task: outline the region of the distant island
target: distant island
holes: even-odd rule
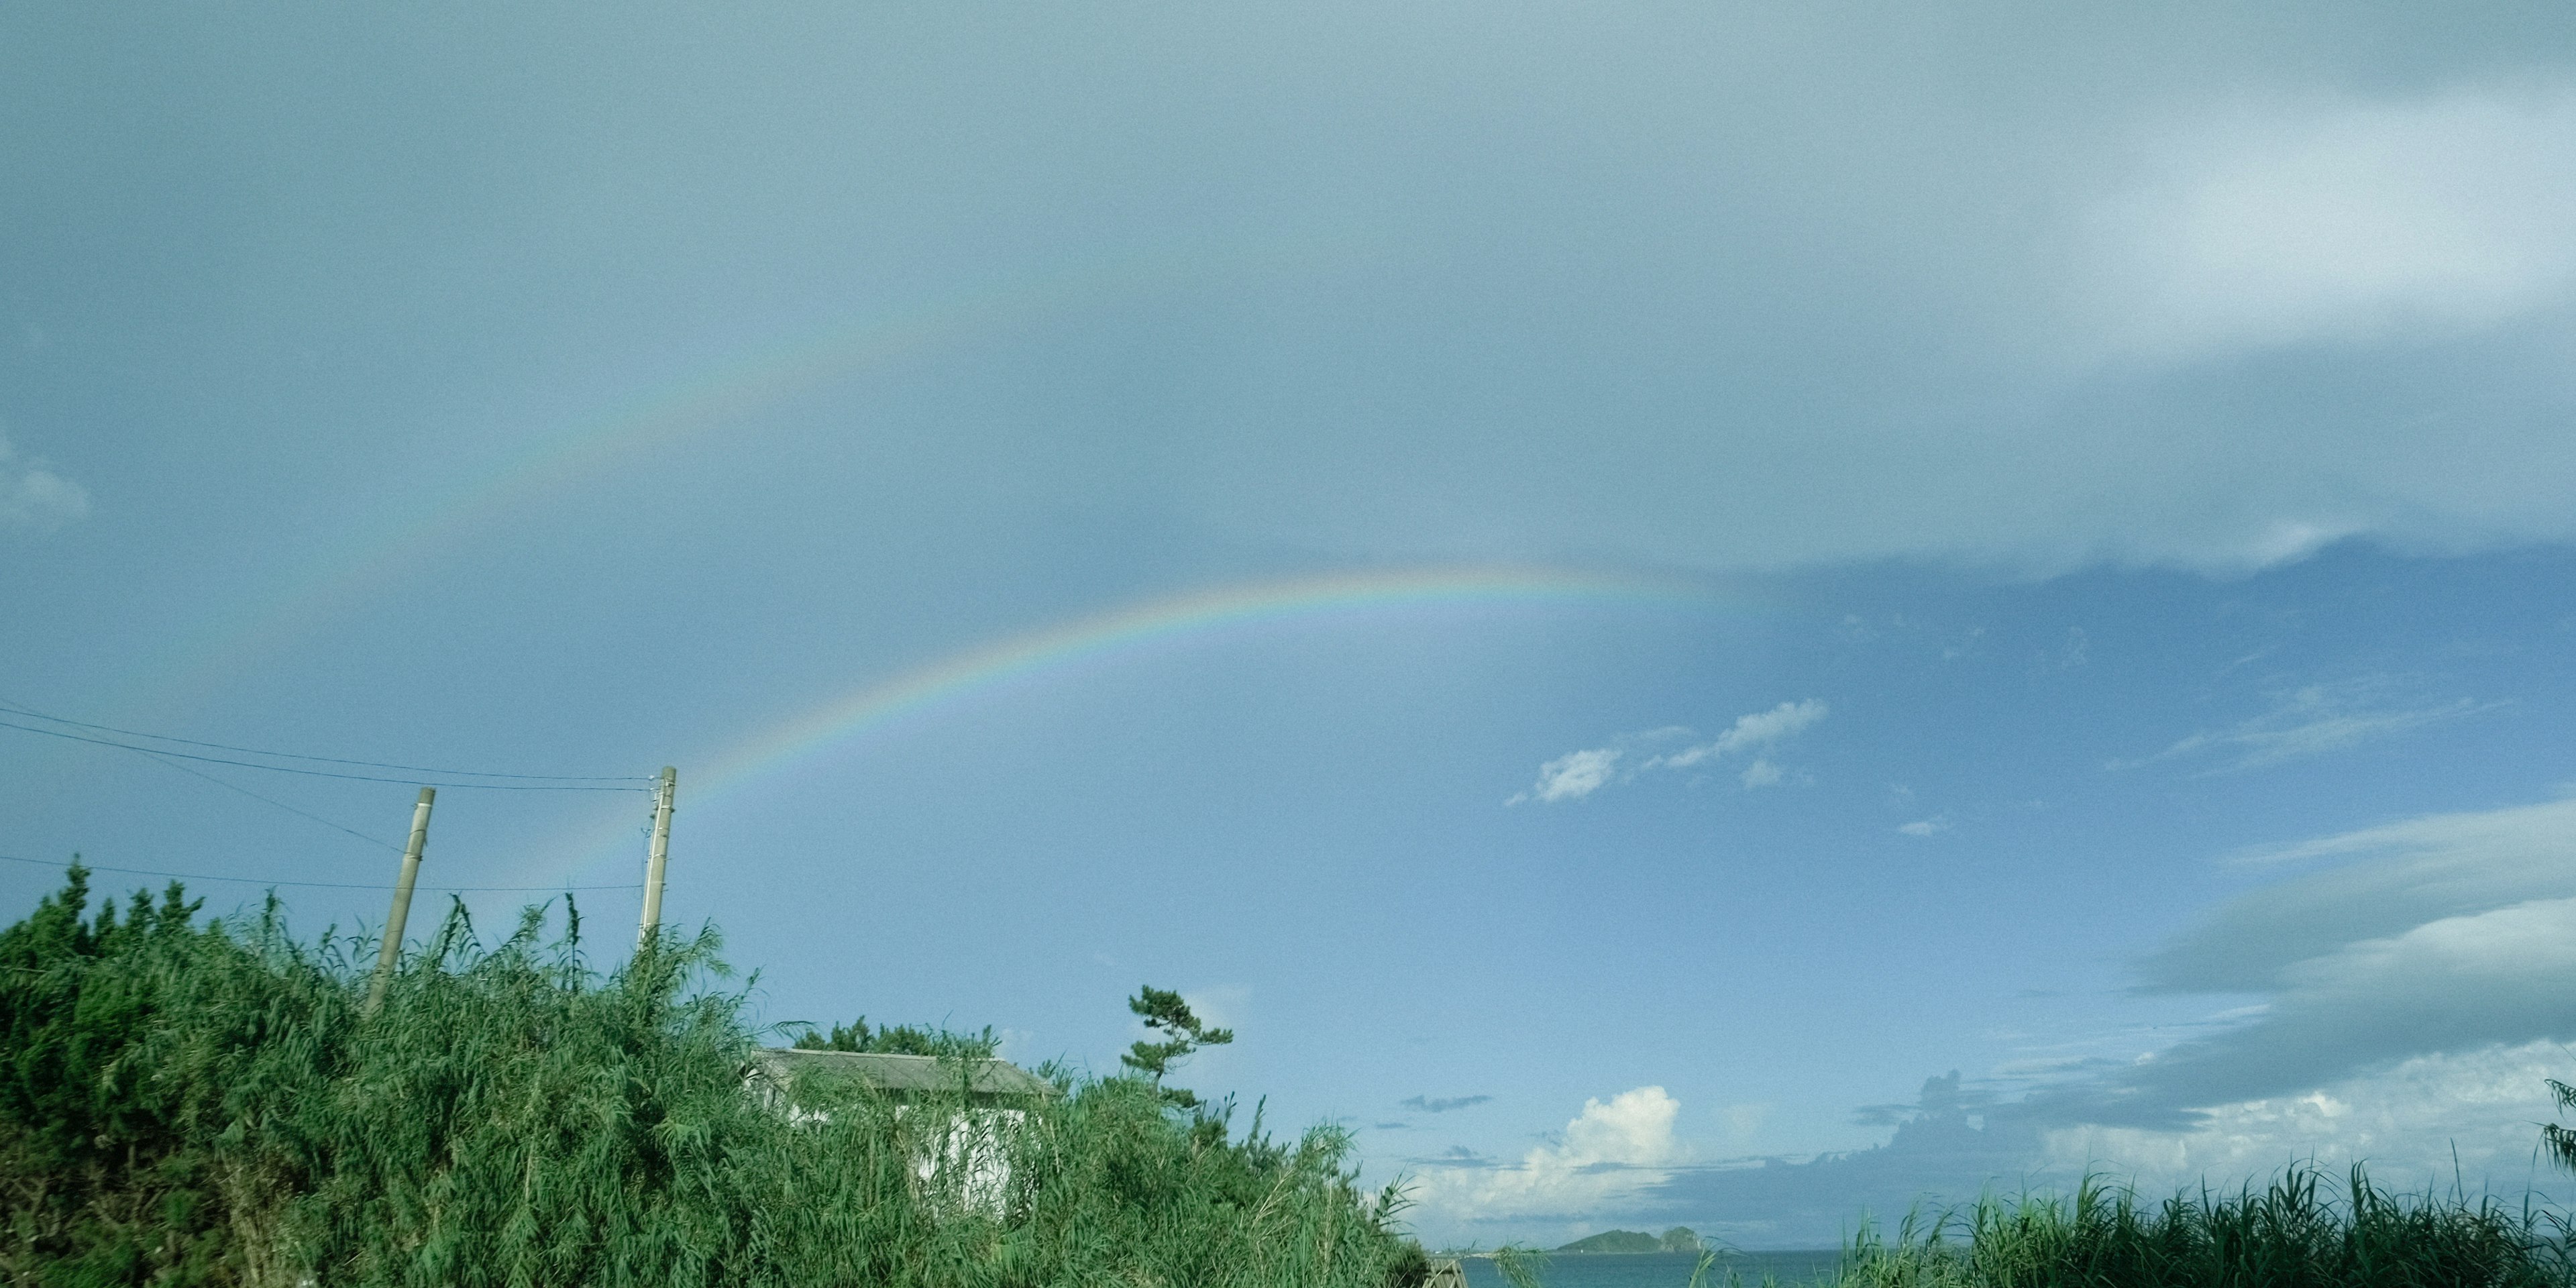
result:
[[[1587,1255],[1592,1254],[1625,1254],[1702,1251],[1704,1246],[1700,1238],[1688,1228],[1676,1226],[1659,1237],[1638,1231],[1614,1230],[1600,1233],[1566,1244],[1554,1250],[1559,1254]]]

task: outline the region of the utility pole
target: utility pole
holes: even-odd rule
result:
[[[385,930],[365,1010],[371,1014],[380,1007],[398,959],[420,862],[424,851],[427,831],[435,794],[434,788],[424,786],[420,791]]]
[[[655,790],[655,806],[638,940],[639,950],[650,942],[661,920],[661,906],[666,869],[670,827],[676,791],[676,768],[665,766]]]

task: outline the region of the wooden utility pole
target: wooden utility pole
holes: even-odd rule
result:
[[[426,786],[421,788],[392,903],[366,1005],[366,1011],[371,1014],[380,1007],[398,960],[418,870],[424,850],[435,790]]]
[[[660,922],[670,828],[676,790],[676,768],[665,766],[655,790],[655,806],[638,940],[639,950],[650,942]]]

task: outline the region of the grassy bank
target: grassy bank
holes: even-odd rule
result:
[[[1322,1128],[1289,1143],[1234,1130],[1223,1112],[1178,1113],[1140,1081],[1056,1079],[1064,1095],[1016,1115],[967,1112],[963,1103],[895,1106],[848,1089],[791,1117],[744,1092],[754,1038],[740,993],[724,991],[713,934],[663,946],[603,975],[584,962],[578,928],[531,911],[508,937],[484,945],[459,911],[399,971],[381,1011],[365,1012],[367,944],[296,941],[275,907],[246,922],[207,922],[178,890],[90,914],[78,871],[0,945],[0,1274],[13,1284],[724,1285],[1303,1285],[1381,1288],[1418,1274],[1421,1254],[1350,1177],[1346,1137]],[[967,1168],[922,1168],[925,1158],[1004,1158],[1000,1190]]]

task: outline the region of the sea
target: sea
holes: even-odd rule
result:
[[[1538,1277],[1544,1288],[1686,1288],[1700,1257],[1689,1253],[1638,1253],[1634,1254],[1569,1254],[1549,1256]],[[1703,1283],[1709,1288],[1725,1288],[1732,1273],[1734,1284],[1756,1288],[1768,1277],[1783,1288],[1835,1281],[1841,1255],[1835,1250],[1814,1251],[1742,1252],[1722,1254]],[[1509,1288],[1490,1258],[1465,1258],[1463,1265],[1471,1288]]]

